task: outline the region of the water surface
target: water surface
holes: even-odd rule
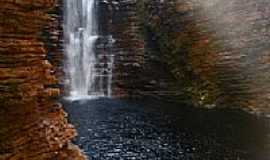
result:
[[[70,121],[74,124],[78,131],[78,136],[74,141],[91,159],[98,160],[161,160],[270,160],[270,148],[269,125],[268,120],[251,115],[244,112],[232,110],[211,110],[197,109],[177,103],[171,103],[150,99],[136,100],[104,99],[65,102],[66,109],[69,114]]]

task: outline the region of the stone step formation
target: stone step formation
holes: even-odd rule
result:
[[[58,5],[58,1],[54,0],[47,0],[49,1],[39,0],[32,1],[26,0],[0,0],[1,7],[0,14],[0,56],[0,160],[15,160],[22,159],[29,160],[52,159],[66,159],[70,157],[75,160],[81,160],[85,159],[77,147],[76,147],[69,142],[76,134],[75,128],[65,120],[66,114],[59,103],[54,100],[61,93],[58,87],[52,87],[58,83],[55,72],[57,68],[50,63],[48,51],[58,51],[58,37],[60,34],[57,29],[59,16],[53,10]],[[47,38],[52,40],[49,46],[44,38],[45,33]],[[54,64],[58,61],[55,59]]]

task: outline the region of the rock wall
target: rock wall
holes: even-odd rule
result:
[[[84,158],[77,148],[69,142],[77,134],[72,126],[68,124],[65,113],[60,104],[55,102],[61,91],[57,87],[58,81],[55,75],[55,67],[49,62],[50,58],[49,52],[56,54],[58,44],[58,38],[60,35],[57,29],[57,15],[55,15],[55,7],[57,7],[59,2],[55,0],[0,0],[0,62],[0,160],[38,160],[53,159],[66,160],[70,159],[75,160]],[[50,45],[45,43],[46,38],[50,39]]]
[[[268,42],[270,38],[269,31],[270,3],[266,0],[198,0],[110,0],[106,1],[98,1],[100,5],[100,29],[106,40],[97,47],[101,52],[115,54],[114,65],[113,90],[114,96],[141,96],[148,95],[168,98],[172,97],[198,105],[210,107],[219,106],[233,107],[238,106],[251,110],[265,113],[269,113],[270,71],[269,64],[270,50]],[[62,41],[62,6],[61,1],[53,0],[0,0],[0,123],[0,159],[8,160],[24,159],[28,160],[49,159],[86,159],[70,141],[76,134],[72,126],[68,124],[65,113],[57,100],[61,92],[59,79],[63,74],[62,62],[63,58]],[[113,36],[113,46],[109,45],[107,41],[109,36]]]
[[[174,78],[170,73],[166,64],[160,59],[159,55],[150,54],[145,47],[145,38],[142,32],[144,30],[144,26],[142,25],[139,6],[140,1],[134,0],[127,1],[125,0],[110,0],[106,1],[99,1],[100,18],[99,16],[100,29],[103,34],[112,36],[114,40],[110,53],[114,54],[114,67],[113,74],[114,72],[113,81],[113,96],[120,97],[126,96],[131,97],[138,97],[147,95],[159,97],[167,97],[178,94],[178,91],[174,82]]]
[[[149,95],[168,98],[173,97],[187,103],[192,103],[198,106],[210,107],[211,108],[216,106],[225,107],[241,107],[248,110],[265,113],[270,111],[269,106],[269,100],[270,84],[268,83],[270,75],[268,57],[269,59],[269,45],[266,43],[270,40],[269,33],[269,13],[270,3],[265,0],[230,0],[225,2],[221,0],[168,0],[164,1],[156,0],[134,0],[128,1],[122,0],[118,1],[112,0],[100,2],[104,14],[101,23],[107,34],[112,34],[115,41],[112,52],[116,59],[115,63],[114,90],[114,94],[133,95]]]
[[[150,49],[160,53],[161,57],[166,61],[171,71],[179,82],[180,89],[191,99],[193,103],[210,107],[219,106],[233,107],[240,106],[249,110],[266,113],[270,111],[269,101],[270,85],[269,81],[270,76],[269,63],[270,50],[268,42],[270,38],[269,31],[270,3],[266,0],[231,0],[227,1],[219,0],[168,0],[164,1],[156,0],[151,1],[139,1],[141,10],[143,24],[146,29],[144,33],[146,37],[151,37],[150,41],[145,41],[150,45]]]
[[[102,16],[100,21],[101,31],[108,35],[111,35],[114,41],[113,45],[110,51],[114,56],[114,67],[113,88],[113,92],[114,96],[121,97],[129,95],[134,95],[138,87],[140,78],[138,77],[140,72],[141,66],[144,62],[144,44],[143,40],[138,33],[139,27],[137,18],[138,18],[136,10],[136,1],[130,1],[122,0],[118,1],[112,0],[107,1],[100,1],[100,8]]]

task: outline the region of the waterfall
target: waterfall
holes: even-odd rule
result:
[[[65,0],[64,32],[65,46],[66,59],[65,63],[66,81],[68,88],[69,93],[69,97],[73,99],[92,98],[103,96],[107,96],[111,95],[111,89],[113,57],[114,56],[98,55],[95,50],[97,41],[100,38],[98,34],[98,27],[96,19],[97,11],[95,0]],[[106,62],[100,60],[105,58],[106,56],[108,60]]]

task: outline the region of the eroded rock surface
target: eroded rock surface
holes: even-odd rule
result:
[[[115,55],[114,82],[113,87],[115,95],[121,94],[126,95],[152,95],[162,97],[176,96],[183,101],[200,106],[205,106],[211,108],[216,106],[235,107],[241,107],[245,109],[263,113],[269,112],[269,94],[270,90],[269,81],[269,47],[268,43],[269,39],[269,14],[270,3],[265,0],[231,0],[227,2],[220,0],[168,0],[164,1],[156,0],[148,0],[144,1],[140,0],[120,1],[111,0],[107,1],[100,1],[101,11],[103,16],[100,21],[102,28],[107,34],[112,34],[115,41],[112,51]]]
[[[270,111],[269,102],[269,94],[270,90],[269,79],[270,72],[269,71],[269,46],[268,42],[270,38],[269,31],[270,3],[266,0],[231,0],[227,1],[217,0],[170,0],[164,1],[154,0],[152,1],[138,1],[141,11],[141,19],[146,29],[145,36],[150,37],[150,41],[146,41],[153,55],[159,53],[160,57],[165,60],[173,74],[179,82],[179,89],[183,91],[184,95],[189,95],[193,103],[210,107],[217,105],[231,107],[239,106],[250,109],[254,111],[266,113]]]
[[[141,18],[148,18],[146,17],[142,17],[140,12],[142,8],[139,6],[142,1],[132,0],[128,1],[124,0],[110,0],[106,1],[100,1],[99,6],[99,16],[100,30],[106,35],[110,35],[113,37],[114,41],[110,52],[114,55],[113,82],[113,95],[117,97],[135,97],[148,95],[161,97],[163,96],[174,95],[178,93],[178,91],[174,82],[174,78],[170,73],[166,65],[160,56],[149,53],[147,48],[145,48],[145,37],[142,33],[145,26],[142,25]]]
[[[51,39],[58,36],[57,30],[53,30],[54,22],[58,21],[53,13],[49,14],[59,3],[57,0],[1,0],[0,3],[1,8],[0,13],[0,104],[0,160],[32,160],[59,159],[65,160],[70,159],[75,160],[84,158],[77,148],[69,142],[76,134],[75,129],[66,121],[66,114],[63,110],[60,104],[56,103],[55,100],[60,94],[60,90],[54,86],[59,82],[54,74],[55,68],[47,59],[48,49],[45,44],[42,35],[46,29]],[[58,41],[50,41],[53,43]]]

